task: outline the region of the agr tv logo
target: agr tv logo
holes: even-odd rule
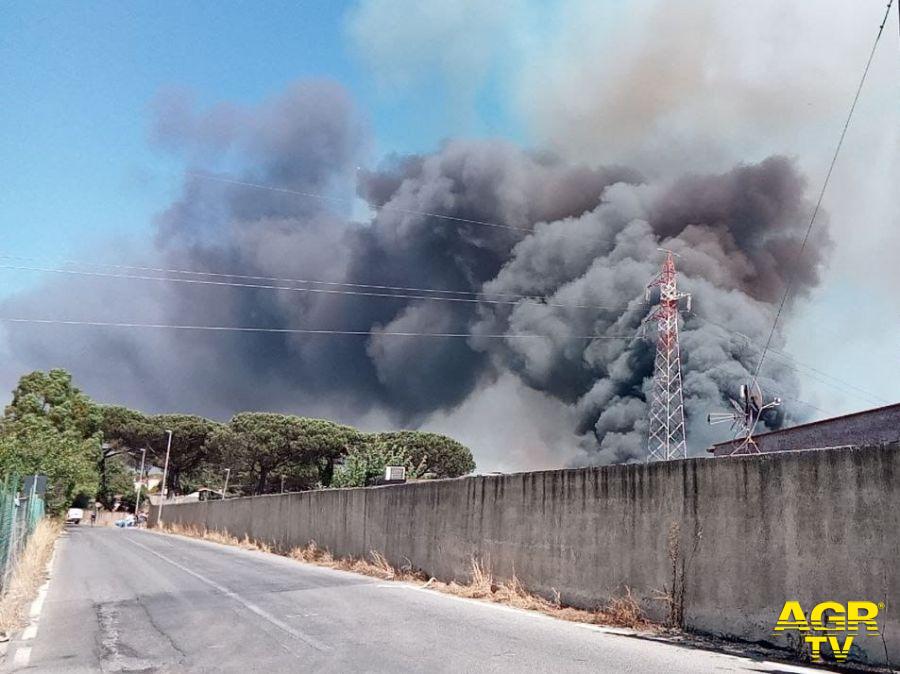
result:
[[[807,616],[798,601],[786,601],[774,629],[775,634],[790,631],[798,631],[810,646],[812,662],[822,662],[821,650],[823,645],[827,643],[837,661],[842,662],[846,661],[855,637],[859,635],[879,636],[877,617],[884,604],[865,601],[850,601],[845,605],[838,602],[828,601],[815,605]]]

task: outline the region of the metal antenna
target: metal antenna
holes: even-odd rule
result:
[[[734,441],[737,442],[739,436],[743,436],[743,440],[733,448],[729,455],[750,454],[760,453],[759,448],[753,438],[755,428],[762,415],[766,410],[779,406],[782,402],[780,398],[773,398],[768,404],[764,401],[762,391],[758,384],[752,381],[740,386],[740,402],[730,398],[730,402],[734,410],[730,412],[715,412],[708,414],[707,420],[710,425],[731,422],[731,427],[735,432]]]
[[[659,306],[642,322],[642,330],[648,321],[657,321],[657,344],[654,368],[654,378],[650,404],[648,451],[648,460],[669,460],[687,457],[679,341],[678,336],[679,300],[686,299],[688,312],[691,307],[691,296],[677,291],[677,278],[674,260],[675,255],[671,250],[659,249],[667,253],[660,272],[647,286],[646,296],[649,301],[653,287],[660,287]]]

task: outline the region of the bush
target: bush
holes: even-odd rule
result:
[[[338,487],[359,487],[368,485],[376,478],[384,475],[386,466],[405,466],[408,480],[420,477],[426,471],[424,462],[416,463],[407,449],[400,447],[391,447],[386,444],[370,444],[364,446],[351,449],[344,459],[343,464],[335,470],[331,486]]]

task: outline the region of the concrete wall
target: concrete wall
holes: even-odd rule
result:
[[[788,451],[802,449],[881,444],[900,441],[900,403],[887,406],[791,427],[767,433],[761,433],[753,437],[760,452]],[[718,456],[729,455],[741,445],[741,441],[730,441],[715,445],[708,450]]]
[[[289,547],[314,540],[337,555],[362,556],[375,549],[396,565],[410,562],[440,579],[465,579],[472,556],[483,559],[498,577],[516,574],[527,587],[548,595],[557,589],[566,603],[594,608],[628,585],[653,614],[664,615],[663,604],[652,597],[674,585],[669,535],[674,530],[679,547],[676,586],[683,584],[685,626],[698,631],[786,645],[770,635],[784,601],[799,600],[807,609],[821,601],[871,600],[887,602],[887,642],[892,662],[900,661],[900,624],[898,620],[900,539],[900,446],[816,451],[476,477],[364,489],[344,489],[165,506],[164,521],[204,526]],[[855,659],[884,663],[885,653],[880,637],[856,637]]]

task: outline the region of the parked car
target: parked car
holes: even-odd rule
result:
[[[78,525],[83,518],[84,514],[83,509],[77,508],[69,508],[67,512],[66,523],[72,523]]]
[[[130,514],[125,517],[115,522],[115,526],[120,528],[133,527],[135,526],[135,516]]]

